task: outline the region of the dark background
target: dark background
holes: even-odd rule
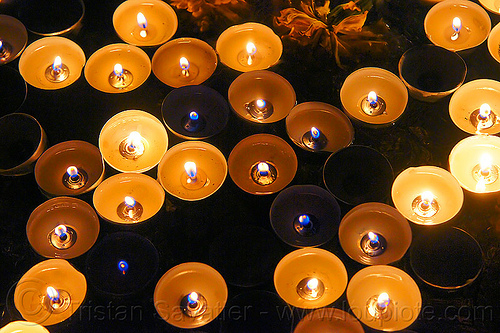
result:
[[[288,332],[306,311],[295,310],[293,318],[283,318],[270,314],[276,305],[286,310],[285,306],[272,294],[259,291],[275,292],[272,279],[275,264],[283,255],[295,249],[284,244],[273,234],[269,221],[269,208],[277,194],[259,197],[245,193],[234,184],[229,176],[216,194],[199,202],[185,202],[167,195],[164,208],[156,218],[144,224],[125,228],[101,220],[101,231],[98,242],[107,235],[119,231],[132,231],[152,241],[159,253],[159,267],[151,281],[141,292],[130,297],[118,297],[105,294],[89,282],[86,304],[69,320],[49,328],[50,332],[111,332],[115,331],[146,332],[176,332],[183,331],[165,323],[155,312],[152,299],[155,284],[168,269],[179,263],[194,261],[210,264],[224,259],[227,253],[220,253],[222,248],[232,252],[234,268],[223,267],[226,280],[239,281],[248,287],[229,286],[229,301],[238,296],[231,304],[260,306],[271,311],[258,311],[244,318],[227,310],[210,324],[193,331],[208,332]],[[409,329],[418,332],[496,332],[500,319],[500,216],[495,208],[495,200],[476,200],[467,194],[462,213],[443,227],[460,226],[477,239],[483,251],[484,267],[482,274],[472,285],[456,291],[448,292],[431,287],[419,280],[410,267],[408,254],[394,265],[408,272],[420,286],[425,310]],[[397,74],[397,64],[402,53],[413,45],[428,43],[423,30],[423,20],[428,9],[415,0],[380,0],[369,14],[368,24],[383,18],[391,30],[386,36],[390,48],[382,55],[368,54],[359,56],[358,61],[346,61],[347,69],[339,69],[331,56],[320,47],[302,46],[286,41],[281,59],[271,70],[285,77],[295,89],[298,103],[309,101],[322,101],[341,108],[339,91],[346,76],[357,68],[369,66],[383,67]],[[28,86],[27,99],[19,111],[33,115],[45,130],[51,145],[68,140],[84,140],[97,146],[100,129],[109,118],[122,110],[137,109],[146,111],[161,119],[161,102],[172,89],[162,83],[152,74],[140,88],[124,94],[106,94],[92,88],[81,74],[80,80],[61,90],[47,91]],[[468,135],[455,127],[448,114],[449,97],[432,105],[409,98],[407,111],[393,127],[374,129],[355,124],[355,144],[373,147],[389,159],[396,175],[409,166],[432,165],[448,168],[447,159],[450,151],[457,142]],[[33,174],[21,177],[0,177],[0,296],[1,326],[20,317],[9,305],[8,291],[30,267],[44,259],[34,252],[27,241],[25,226],[31,212],[46,199],[38,190]],[[206,140],[220,149],[227,158],[232,148],[242,139],[255,133],[271,133],[283,138],[295,149],[300,167],[291,185],[312,184],[324,187],[321,168],[329,155],[305,152],[293,144],[286,135],[285,121],[264,125],[245,122],[232,113],[227,126],[220,134]],[[85,0],[86,11],[81,28],[66,36],[81,46],[87,58],[103,46],[121,41],[113,30],[112,14],[122,0],[97,1]],[[484,43],[475,49],[461,53],[468,66],[467,81],[479,78],[500,79],[500,65],[492,59]],[[174,37],[196,37],[204,40],[214,47],[219,34],[234,22],[215,20],[204,33],[186,10],[177,10],[180,25]],[[257,21],[272,26],[272,19],[287,3],[249,0],[249,12],[240,22]],[[229,84],[240,74],[219,63],[214,75],[203,84],[217,90],[226,98]],[[363,266],[345,256],[336,237],[322,247],[339,256],[345,264],[350,278]],[[13,0],[0,2],[0,12],[19,17],[19,10],[27,4]],[[88,253],[69,261],[81,272],[85,272]],[[345,294],[333,306],[348,310]],[[169,147],[183,140],[169,132]],[[412,224],[414,237],[422,233],[424,229]],[[157,47],[142,48],[152,57]],[[40,37],[30,32],[28,44]],[[107,166],[106,177],[117,173]],[[146,174],[156,178],[156,167]],[[92,203],[92,194],[80,198]],[[492,15],[492,28],[500,19]],[[7,65],[17,69],[18,59]],[[344,214],[352,207],[341,205]]]

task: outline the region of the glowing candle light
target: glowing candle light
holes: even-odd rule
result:
[[[311,225],[311,221],[309,216],[305,214],[299,217],[299,222],[302,227],[307,228]]]
[[[248,59],[247,62],[248,66],[251,66],[253,63],[253,56],[256,54],[257,50],[255,44],[251,42],[248,42],[246,46],[246,51],[248,55]]]
[[[198,303],[199,296],[198,295],[196,292],[192,292],[188,295],[187,300],[188,302],[190,307],[196,307]]]
[[[319,282],[317,278],[313,278],[309,280],[306,285],[307,285],[307,287],[313,295],[317,293],[317,289],[319,284]]]
[[[462,27],[462,23],[460,18],[459,17],[455,17],[453,18],[452,27],[454,32],[451,37],[451,40],[457,40],[459,36],[460,31]]]
[[[0,52],[4,51],[3,50],[3,42],[4,41],[0,40]]]
[[[121,64],[118,63],[114,65],[114,70],[113,70],[115,75],[118,77],[122,77],[123,75],[123,68]]]
[[[62,67],[62,60],[60,56],[56,56],[56,57],[53,63],[52,67],[54,72],[59,73],[61,71]]]
[[[373,232],[370,231],[368,234],[368,236],[370,240],[370,242],[375,244],[379,242],[379,238],[377,234]]]
[[[181,57],[179,61],[179,65],[181,69],[181,72],[184,77],[189,77],[190,75],[189,71],[188,71],[190,67],[190,63],[186,57]]]
[[[369,103],[372,108],[376,108],[378,103],[377,104],[378,97],[375,91],[370,91],[367,98]]]
[[[140,28],[145,29],[147,28],[147,22],[146,18],[142,12],[138,12],[137,17],[137,22]]]
[[[54,288],[51,286],[50,286],[46,288],[47,295],[52,302],[58,304],[60,300],[60,295],[58,291]],[[54,306],[54,305],[55,304],[51,305]]]
[[[79,173],[78,170],[78,168],[74,166],[69,166],[67,169],[67,174],[72,178],[77,178]]]
[[[134,208],[134,207],[136,204],[136,202],[134,198],[130,196],[126,196],[124,199],[124,201],[125,205],[129,208]]]
[[[421,194],[422,200],[420,204],[420,206],[424,211],[429,209],[430,206],[432,201],[434,200],[434,196],[431,191],[426,191]]]
[[[199,119],[199,114],[195,111],[191,111],[189,114],[189,118],[194,121]]]
[[[54,230],[54,232],[61,240],[65,240],[66,239],[68,235],[67,234],[67,228],[65,225],[61,224],[62,225],[58,225]]]
[[[321,132],[315,127],[311,127],[311,130],[310,130],[312,138],[315,139],[319,139],[319,138],[321,134]]]
[[[122,260],[118,262],[118,269],[123,273],[121,274],[125,275],[128,269],[128,263],[126,261]]]
[[[479,111],[479,115],[480,119],[484,120],[485,119],[489,118],[489,117],[491,113],[491,107],[486,103],[485,103],[481,105]]]
[[[266,102],[262,99],[257,99],[256,102],[256,106],[261,109],[265,108],[266,106]]]
[[[384,292],[380,294],[377,299],[377,308],[379,311],[383,311],[386,310],[390,303],[390,299],[388,294]]]
[[[140,133],[136,131],[132,131],[127,137],[120,145],[119,149],[121,154],[125,157],[129,159],[136,159],[143,155],[145,151],[145,146],[143,142],[143,138]]]
[[[257,167],[258,171],[261,176],[267,176],[269,173],[269,165],[265,162],[260,162]]]
[[[196,180],[197,170],[196,164],[193,162],[186,162],[184,165],[185,170],[189,178],[189,180],[194,181]]]

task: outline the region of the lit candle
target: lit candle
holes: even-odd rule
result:
[[[63,88],[70,85],[80,77],[82,69],[85,63],[85,55],[82,49],[77,44],[70,40],[62,37],[47,37],[38,40],[29,45],[21,56],[19,63],[19,70],[25,81],[37,88],[50,90]],[[62,58],[59,54],[63,55]]]
[[[74,313],[83,302],[85,298],[87,287],[85,276],[79,272],[69,264],[66,260],[60,259],[50,259],[41,262],[34,266],[23,275],[16,286],[14,293],[14,303],[17,309],[26,320],[47,325],[53,325],[61,322],[67,319]]]
[[[283,48],[280,38],[275,34],[273,30],[266,26],[258,23],[244,23],[246,24],[237,25],[230,27],[223,32],[219,37],[216,44],[216,49],[220,57],[222,63],[233,69],[245,72],[253,70],[265,69],[275,64],[281,56]]]
[[[249,193],[262,195],[273,193],[282,189],[293,179],[297,168],[297,158],[292,148],[282,139],[273,135],[265,134],[257,134],[246,138],[239,142],[233,149],[228,160],[230,176],[233,180],[240,188]]]
[[[457,180],[447,171],[441,168],[430,166],[420,166],[422,167],[409,168],[400,173],[394,181],[392,188],[392,198],[396,207],[406,218],[415,223],[426,225],[434,225],[446,222],[453,218],[461,209],[463,202],[463,193]]]
[[[144,222],[156,215],[163,205],[165,196],[165,192],[160,184],[154,179],[146,175],[135,173],[121,173],[108,178],[99,185],[94,192],[93,199],[94,206],[98,214],[105,220],[122,224],[131,224]]]
[[[149,76],[151,71],[151,63],[147,54],[139,48],[128,44],[110,44],[94,52],[88,60],[84,71],[87,82],[96,89],[108,93],[124,93],[135,89],[143,84]]]
[[[323,151],[334,152],[351,144],[354,137],[354,130],[348,117],[342,111],[331,105],[319,102],[306,102],[295,106],[290,112],[286,119],[287,132],[291,140],[300,147],[308,151]],[[318,128],[321,123],[321,130]]]
[[[145,38],[149,35],[148,34],[146,30],[148,24],[146,18],[142,12],[139,12],[137,15],[137,22],[139,26],[140,30],[141,29],[139,33],[140,37]]]
[[[61,82],[65,80],[68,76],[69,75],[68,71],[67,66],[63,65],[62,62],[61,57],[57,56],[56,57],[52,65],[52,66],[47,68],[46,75],[47,79],[53,82]]]
[[[491,29],[491,21],[486,11],[478,4],[470,1],[462,0],[449,0],[439,2],[428,11],[424,20],[424,28],[427,36],[432,43],[452,51],[460,51],[476,47],[486,40]]]
[[[0,64],[8,63],[20,56],[27,44],[27,31],[23,23],[14,17],[7,15],[0,15]]]
[[[78,256],[90,249],[95,242],[99,233],[99,219],[93,208],[84,201],[70,197],[57,197],[44,202],[35,209],[30,216],[26,228],[27,237],[30,244],[36,252],[45,257],[70,259]]]
[[[366,265],[381,264],[388,264],[393,262],[402,258],[410,246],[412,239],[412,233],[408,222],[405,217],[394,208],[386,204],[370,202],[359,205],[352,209],[345,215],[340,224],[338,232],[340,243],[345,253],[350,257],[358,262]]]
[[[296,97],[294,89],[286,79],[275,73],[263,70],[244,73],[237,77],[231,84],[228,91],[228,96],[230,104],[235,112],[246,120],[259,123],[273,123],[286,117],[296,102]]]
[[[372,67],[366,67],[355,71],[348,76],[341,87],[340,95],[342,106],[349,116],[362,122],[374,125],[386,125],[393,124],[402,114],[405,111],[408,99],[408,90],[401,80],[395,75],[389,71],[380,68]]]
[[[199,170],[194,162],[189,161],[184,164],[185,175],[182,176],[181,182],[183,186],[190,190],[198,190],[203,187],[207,184],[207,175],[203,170]]]
[[[337,233],[341,217],[339,204],[330,192],[318,186],[312,185],[295,185],[287,188],[280,192],[271,205],[269,216],[272,228],[279,238],[289,245],[296,247],[313,247],[321,245],[332,239]],[[316,202],[321,202],[321,205],[317,205]],[[290,206],[290,202],[296,203]]]
[[[460,31],[462,27],[462,23],[459,17],[454,17],[453,20],[452,24],[452,28],[454,32],[451,36],[451,40],[455,41],[456,40],[458,39]]]
[[[110,85],[114,88],[119,89],[123,89],[128,87],[133,81],[133,74],[129,71],[123,68],[123,66],[119,63],[118,63],[114,65],[113,70],[109,76],[108,80]]]
[[[41,325],[38,324],[33,322],[23,321],[13,321],[8,324],[0,329],[0,333],[50,333],[46,328]]]
[[[187,78],[190,76],[189,70],[190,64],[187,58],[183,57],[181,57],[179,61],[179,63],[181,70],[182,75]]]
[[[254,55],[256,54],[257,50],[257,49],[254,43],[250,42],[248,42],[246,46],[247,58],[247,65],[250,66],[253,64],[254,60]]]
[[[450,171],[458,181],[463,188],[474,193],[491,193],[500,191],[500,181],[498,181],[500,160],[500,138],[496,136],[484,135],[476,135],[464,139],[455,145],[451,152],[449,157]]]
[[[74,196],[89,192],[95,188],[104,178],[105,168],[103,159],[99,149],[95,146],[87,142],[76,140],[72,140],[59,143],[51,147],[42,154],[35,167],[35,178],[38,185],[44,194],[48,197],[61,196],[61,195]]]
[[[383,331],[397,331],[402,330],[409,326],[417,319],[421,309],[422,303],[420,291],[417,285],[409,275],[400,269],[391,266],[381,265],[373,265],[365,268],[357,272],[351,279],[347,288],[347,299],[351,309],[356,309],[359,311],[353,311],[354,315],[363,323],[371,328]]]
[[[126,275],[129,266],[127,262],[123,260],[120,260],[118,263],[118,267],[119,271],[121,271],[123,275]]]
[[[203,199],[211,195],[217,191],[223,183],[227,174],[227,164],[224,156],[217,148],[207,143],[199,141],[187,141],[179,144],[169,149],[161,161],[158,167],[158,179],[160,183],[167,192],[181,199],[190,201]]]
[[[160,0],[150,0],[146,1],[140,0],[128,0],[119,5],[116,9],[113,15],[113,27],[120,38],[127,43],[139,46],[153,46],[162,44],[168,41],[176,32],[178,25],[177,15],[170,5]]]
[[[123,172],[144,172],[151,169],[158,164],[167,149],[168,141],[168,137],[164,125],[154,116],[144,111],[136,110],[128,110],[119,113],[108,120],[101,131],[99,138],[99,147],[105,161],[111,166],[117,170]],[[123,137],[125,132],[127,136]]]
[[[155,53],[152,60],[152,65],[154,74],[159,80],[168,85],[175,88],[191,85],[197,85],[202,83],[212,75],[217,66],[217,56],[213,48],[208,44],[201,40],[193,38],[179,38],[168,42],[161,46]]]
[[[344,265],[340,259],[330,252],[322,249],[314,248],[305,248],[294,251],[283,257],[276,267],[274,274],[274,283],[276,290],[282,299],[293,306],[301,308],[319,308],[330,304],[339,298],[343,293],[347,285],[347,273]]]
[[[168,323],[179,328],[190,329],[199,327],[207,324],[216,318],[223,309],[227,299],[227,286],[222,276],[213,268],[205,264],[194,262],[188,262],[176,266],[172,268],[161,277],[156,286],[154,294],[154,301],[155,307],[159,315]]]

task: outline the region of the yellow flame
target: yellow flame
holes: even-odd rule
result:
[[[190,300],[193,302],[194,302],[198,301],[199,297],[197,293],[195,292],[191,292],[189,295]]]
[[[70,177],[74,177],[74,176],[78,175],[78,170],[76,166],[69,166],[67,169],[67,173]]]
[[[461,19],[458,17],[454,17],[452,24],[453,31],[460,32],[462,25]]]
[[[256,102],[256,106],[259,108],[264,108],[266,104],[266,102],[262,99],[257,99]]]
[[[248,42],[246,46],[246,50],[249,56],[251,56],[255,54],[257,50],[255,44],[251,42]]]
[[[188,60],[186,57],[181,57],[179,61],[180,66],[182,70],[186,70],[189,69],[190,65],[189,61]]]
[[[123,75],[123,68],[121,64],[118,63],[114,65],[114,71],[115,75],[119,77]]]
[[[372,103],[376,103],[378,98],[376,92],[374,91],[370,91],[368,95],[368,100],[370,104]]]
[[[59,299],[59,293],[56,289],[51,286],[48,286],[46,290],[48,297],[53,301],[58,301]]]
[[[195,178],[197,173],[197,167],[195,163],[190,161],[189,161],[185,163],[184,166],[185,171],[190,178]]]
[[[62,60],[60,56],[56,56],[56,57],[53,63],[53,67],[54,71],[58,71],[61,70],[62,62]]]
[[[319,282],[317,278],[311,278],[307,283],[307,288],[309,288],[312,292],[316,291],[319,284]]]
[[[491,111],[491,107],[486,103],[485,103],[480,106],[479,113],[480,117],[484,118],[488,118],[490,115]]]
[[[430,204],[434,199],[435,198],[432,192],[430,191],[424,191],[421,195],[422,202],[427,203],[425,204]]]
[[[264,174],[269,172],[269,165],[265,162],[261,162],[257,165],[257,169],[261,174],[264,173]]]
[[[54,233],[59,237],[66,234],[67,232],[67,227],[65,225],[61,224],[62,225],[58,225],[54,230]]]
[[[134,198],[130,196],[126,196],[124,199],[125,204],[129,207],[131,207],[131,208],[135,206],[136,202]]]
[[[147,28],[147,22],[146,18],[142,12],[138,12],[137,17],[137,22],[140,28],[145,29]]]
[[[380,294],[377,299],[377,304],[379,308],[384,309],[389,305],[390,301],[389,295],[386,293],[384,292]]]
[[[368,234],[369,239],[373,242],[377,241],[378,239],[377,235],[373,232],[370,231]]]

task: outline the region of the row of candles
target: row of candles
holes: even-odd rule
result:
[[[304,308],[318,308],[332,303],[347,289],[347,298],[355,315],[368,326],[388,330],[403,329],[411,324],[412,320],[398,320],[395,312],[412,310],[414,320],[420,310],[421,297],[415,282],[403,271],[385,265],[401,258],[411,243],[411,232],[406,219],[419,224],[430,225],[447,222],[459,212],[463,201],[462,187],[471,192],[498,192],[499,139],[495,136],[475,135],[458,143],[450,155],[450,173],[441,168],[424,166],[405,170],[396,179],[392,187],[392,197],[397,210],[386,205],[373,203],[358,206],[342,219],[339,235],[343,248],[350,257],[364,264],[379,264],[361,270],[347,283],[347,274],[342,262],[330,252],[309,247],[295,251],[284,257],[276,267],[274,282],[279,295],[291,305]],[[35,176],[42,191],[48,196],[77,195],[94,190],[94,206],[101,218],[118,223],[135,223],[148,220],[161,209],[164,199],[164,189],[170,194],[186,200],[200,200],[214,193],[223,184],[228,170],[234,182],[245,191],[256,194],[275,193],[286,187],[296,174],[297,160],[293,150],[285,141],[273,135],[261,134],[248,137],[235,146],[227,161],[217,148],[200,141],[184,142],[167,150],[168,143],[165,128],[156,118],[143,111],[132,110],[119,113],[104,125],[99,140],[99,149],[85,142],[71,141],[59,144],[42,153],[39,149],[30,162],[36,161]],[[234,110],[245,119],[256,122],[277,121],[286,117],[288,134],[294,143],[307,150],[335,152],[353,142],[353,130],[349,120],[338,108],[322,103],[311,102],[295,105],[295,94],[286,80],[268,71],[243,73],[230,87],[229,100]],[[176,326],[190,328],[204,325],[222,311],[227,297],[227,288],[221,275],[211,267],[198,263],[185,263],[170,269],[158,282],[154,296],[156,309],[166,321]],[[68,319],[86,295],[86,278],[63,259],[49,259],[35,266],[19,281],[14,297],[16,306],[25,319],[49,325]],[[28,223],[28,239],[37,252],[47,257],[70,258],[80,255],[92,247],[99,232],[99,221],[91,206],[76,198],[60,197],[47,201],[33,212]],[[366,68],[350,74],[341,91],[341,100],[347,114],[353,119],[372,124],[392,124],[406,109],[407,91],[402,82],[390,72],[375,68]],[[92,84],[90,64],[105,62],[90,58],[85,69],[87,81],[97,89],[109,92],[126,91],[145,79],[131,65],[140,62],[141,54],[128,65],[116,62],[111,71]],[[256,86],[237,82],[245,78],[273,86],[274,82],[282,82],[290,102],[255,95],[233,106],[232,97],[242,99],[237,83],[247,88]],[[48,82],[45,88],[72,82],[72,63],[57,57],[52,64],[41,66],[37,78]],[[323,232],[316,216],[305,209],[286,222],[296,237],[308,237]],[[244,48],[230,46],[231,52],[237,49],[234,68],[218,49],[222,62],[237,70],[246,71],[262,61],[257,45],[243,42]],[[497,125],[496,116],[485,103],[466,110],[470,124],[480,133]],[[182,87],[199,75],[201,68],[180,56],[173,77],[180,78]],[[180,116],[182,128],[189,133],[198,131],[207,120],[195,109]],[[133,25],[132,38],[152,38],[153,27],[148,31],[145,15],[137,15],[137,25]],[[33,287],[40,295],[27,299],[23,292],[34,276],[41,284]],[[110,50],[132,54],[143,52],[129,45],[111,45]],[[371,221],[389,219],[396,230],[383,230],[383,225],[366,225],[368,215]],[[110,165],[122,173],[104,180],[104,159]],[[457,20],[453,20],[450,40],[459,41],[461,28]],[[127,275],[129,264],[119,259],[115,267],[119,274]],[[158,165],[158,182],[141,173]],[[57,37],[53,43],[75,47],[70,41]],[[464,85],[452,99],[469,89],[488,90]],[[171,311],[180,311],[184,320],[176,321]],[[60,223],[61,219],[49,214],[60,214],[72,224]],[[28,56],[19,62],[22,74],[24,61],[29,65]],[[281,49],[278,56],[263,68],[267,68],[279,59]],[[190,45],[201,41],[185,40],[181,42]],[[45,139],[41,128],[39,147]],[[274,203],[271,216],[279,210]],[[85,60],[77,65],[79,74]],[[278,234],[293,246],[292,240]],[[185,272],[191,272],[192,278],[185,278]],[[25,73],[25,80],[36,86]],[[203,316],[208,310],[213,311],[209,317]],[[313,119],[310,127],[304,119]],[[304,246],[317,246],[321,243],[311,243]],[[49,40],[41,39],[40,47]],[[40,308],[34,317],[29,314]],[[9,121],[10,115],[1,120]]]

